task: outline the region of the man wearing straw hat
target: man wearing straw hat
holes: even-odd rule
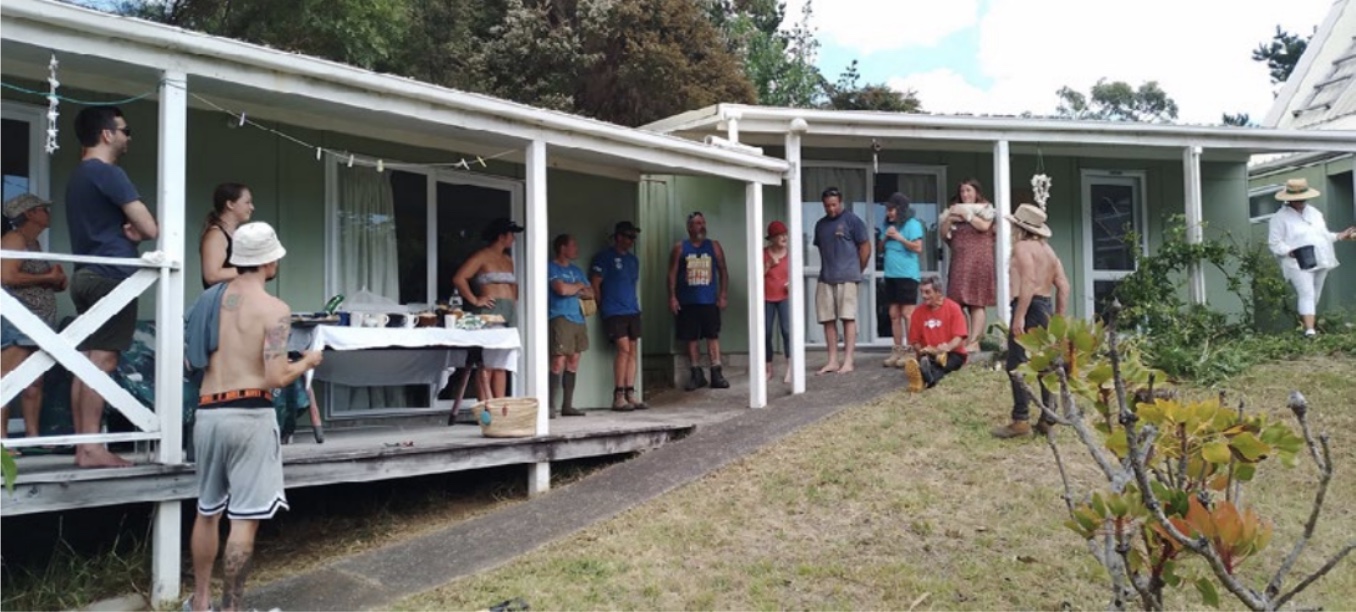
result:
[[[225,548],[223,609],[243,609],[243,595],[259,521],[272,518],[279,509],[287,509],[278,429],[273,403],[273,389],[284,387],[321,363],[321,353],[309,350],[296,363],[287,360],[291,313],[287,304],[269,294],[265,285],[277,275],[280,260],[286,252],[271,226],[260,221],[241,225],[234,233],[230,263],[235,266],[239,276],[206,291],[189,311],[187,326],[189,364],[197,368],[207,361],[194,426],[194,447],[197,453],[198,505],[191,541],[195,589],[185,609],[204,610],[210,609],[211,577],[218,548],[219,519],[224,510],[231,523]]]
[[[1306,203],[1322,194],[1310,187],[1304,177],[1286,181],[1285,189],[1276,194],[1275,198],[1285,204],[1272,217],[1269,223],[1268,247],[1278,259],[1284,276],[1296,290],[1298,295],[1298,311],[1304,325],[1304,336],[1309,337],[1316,335],[1315,326],[1316,309],[1328,271],[1338,266],[1333,243],[1340,240],[1356,239],[1356,225],[1338,233],[1328,231],[1322,212]]]
[[[1014,214],[1006,215],[1007,220],[1013,225],[1013,244],[1010,266],[1010,294],[1016,296],[1011,303],[1012,311],[1007,342],[1008,348],[1005,370],[1010,373],[1027,360],[1027,355],[1015,338],[1034,328],[1047,326],[1053,313],[1064,315],[1069,300],[1070,287],[1061,262],[1047,241],[1052,232],[1046,223],[1047,215],[1043,209],[1031,204],[1021,204]],[[1013,405],[1010,424],[992,429],[992,436],[1004,439],[1030,435],[1032,431],[1029,412],[1030,394],[1023,383],[1012,381]],[[1041,383],[1040,389],[1043,405],[1052,408],[1050,391]],[[1042,418],[1036,430],[1046,432],[1052,421]],[[1058,291],[1057,302],[1052,304],[1051,287]]]

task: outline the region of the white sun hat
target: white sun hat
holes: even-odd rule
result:
[[[231,264],[238,267],[247,266],[260,266],[280,260],[286,254],[286,250],[281,244],[274,229],[266,222],[250,222],[237,228],[232,238],[232,253],[230,259]]]

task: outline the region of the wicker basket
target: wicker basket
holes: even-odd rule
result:
[[[581,298],[580,300],[581,312],[584,317],[590,317],[597,313],[598,306],[596,301],[591,298]]]
[[[531,437],[536,435],[537,414],[539,406],[536,398],[510,398],[492,398],[475,406],[475,416],[484,436],[505,438],[518,437]]]

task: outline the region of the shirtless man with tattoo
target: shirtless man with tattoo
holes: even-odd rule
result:
[[[223,610],[235,610],[243,608],[244,585],[250,569],[254,539],[259,523],[286,507],[278,428],[273,407],[273,389],[284,387],[322,362],[320,352],[305,352],[300,360],[289,363],[287,346],[291,313],[288,305],[266,292],[265,283],[275,277],[285,251],[269,224],[258,222],[241,225],[236,231],[230,260],[240,275],[226,284],[220,295],[217,347],[208,360],[194,425],[199,493],[198,510],[191,541],[195,583],[194,595],[185,603],[185,609],[206,610],[211,609],[211,576],[218,549],[219,519],[223,510],[231,523],[225,547]]]

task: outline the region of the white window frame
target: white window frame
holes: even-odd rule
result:
[[[50,200],[50,157],[45,151],[46,137],[46,108],[8,100],[0,106],[0,118],[26,122],[29,126],[29,192],[37,196]],[[50,228],[39,235],[39,243],[44,250],[50,250]]]
[[[1272,195],[1281,191],[1285,188],[1283,184],[1277,183],[1255,188],[1249,190],[1248,195],[1248,201],[1249,211],[1251,215],[1251,199],[1258,196]],[[1250,217],[1250,224],[1255,224],[1268,222],[1273,217],[1275,212],[1267,214],[1261,215],[1254,217]]]
[[[1108,184],[1118,184],[1127,180],[1136,181],[1131,185],[1135,190],[1135,204],[1138,209],[1134,213],[1140,238],[1140,247],[1141,255],[1148,253],[1148,217],[1145,196],[1147,189],[1147,173],[1142,170],[1096,169],[1082,169],[1080,173],[1083,219],[1083,294],[1081,302],[1085,317],[1094,317],[1096,313],[1095,294],[1094,289],[1096,281],[1117,281],[1131,274],[1134,270],[1094,270],[1091,186],[1100,179],[1108,179]]]
[[[437,232],[438,224],[437,183],[466,185],[506,191],[510,194],[510,218],[521,225],[525,217],[525,183],[519,179],[425,167],[407,167],[386,165],[388,169],[426,176],[427,182],[426,194],[427,228],[426,240],[427,274],[426,304],[436,303],[437,271]],[[334,294],[339,283],[336,263],[338,259],[338,170],[341,163],[346,164],[347,160],[334,159],[325,165],[325,257],[325,293],[327,297]],[[325,419],[330,420],[360,419],[427,414],[451,409],[453,401],[436,399],[438,390],[431,383],[429,394],[433,405],[426,408],[408,408],[376,409],[357,412],[334,413],[328,397],[324,407]],[[524,270],[526,248],[515,245],[513,252],[515,270]],[[526,351],[520,351],[517,366],[518,373],[526,372]],[[525,321],[525,303],[520,299],[516,305],[516,319]],[[355,159],[354,165],[372,166],[375,172],[375,163]],[[512,383],[513,388],[521,384],[521,376],[514,376]],[[511,388],[507,391],[513,396],[515,390]]]

